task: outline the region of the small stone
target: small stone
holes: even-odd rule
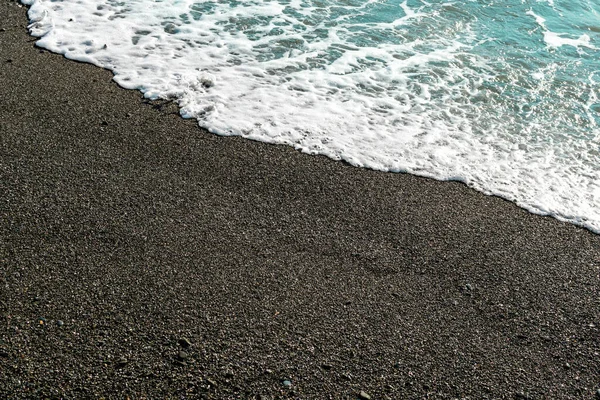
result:
[[[364,391],[360,391],[358,397],[363,400],[370,400],[371,398],[371,396],[367,393]]]
[[[177,357],[180,361],[184,361],[188,359],[189,355],[185,352],[183,351],[179,351]]]
[[[234,375],[233,371],[229,370],[228,370],[224,372],[224,376],[226,379],[230,379],[234,377]]]
[[[466,289],[469,291],[471,291],[473,288],[471,284],[466,284],[465,286],[465,290]]]
[[[526,394],[522,392],[517,392],[515,395],[516,398],[521,399],[529,400],[532,398]]]
[[[218,386],[217,385],[217,382],[214,380],[210,378],[207,378],[206,380],[208,384],[214,387]]]
[[[0,28],[0,32],[6,32],[6,29],[4,28]]]
[[[289,380],[283,380],[282,385],[288,388],[290,388],[292,386],[292,382]]]
[[[266,369],[265,372],[267,374],[272,374],[273,372],[274,371],[270,369]]]
[[[7,58],[6,63],[11,63],[14,61],[12,59],[8,59]]]
[[[102,121],[101,124],[103,126],[108,126],[108,122],[106,121]]]
[[[38,324],[41,325],[45,325],[47,321],[45,318],[41,317],[39,318],[38,319]]]
[[[599,388],[596,392],[596,398],[600,399],[600,390]]]
[[[322,369],[330,371],[328,370],[331,370],[333,368],[332,365],[324,363],[324,364],[321,365]]]
[[[64,324],[65,323],[61,320],[57,320],[56,323],[56,324],[58,327],[62,327]]]
[[[571,367],[572,366],[568,363],[565,363],[564,366],[565,369],[570,369]]]
[[[184,348],[188,348],[193,344],[186,338],[182,338],[178,340],[179,345]]]

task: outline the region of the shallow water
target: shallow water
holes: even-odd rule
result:
[[[587,0],[424,1],[352,0],[207,1],[189,0],[23,0],[30,5],[31,33],[41,37],[37,45],[77,60],[93,63],[113,71],[117,82],[124,87],[142,90],[147,97],[177,99],[184,117],[196,118],[201,126],[221,135],[238,135],[270,143],[286,143],[310,154],[324,154],[360,166],[389,171],[401,171],[442,179],[456,179],[486,193],[500,195],[535,213],[548,214],[600,232],[600,4]]]

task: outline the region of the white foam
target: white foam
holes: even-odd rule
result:
[[[559,33],[553,32],[548,29],[545,24],[546,20],[542,17],[535,14],[532,10],[528,10],[526,14],[534,17],[539,26],[541,26],[544,31],[544,40],[548,47],[557,48],[562,46],[567,45],[575,47],[585,47],[595,49],[595,48],[591,43],[591,38],[586,34],[581,34],[577,39],[565,37],[563,37],[569,35],[566,33]]]
[[[293,0],[285,6],[274,1],[248,1],[235,5],[215,1],[83,0],[23,0],[30,7],[31,33],[41,37],[37,44],[72,59],[91,63],[114,71],[115,81],[125,88],[141,90],[148,98],[176,98],[184,117],[197,119],[200,125],[219,135],[237,135],[266,142],[289,144],[304,152],[346,160],[353,165],[395,172],[407,172],[439,179],[461,180],[482,192],[502,196],[536,213],[549,214],[600,233],[600,159],[598,148],[600,132],[595,124],[576,130],[576,116],[567,113],[568,87],[564,92],[565,104],[534,104],[537,98],[557,89],[552,84],[552,67],[532,72],[536,85],[520,104],[501,96],[506,81],[517,86],[522,76],[497,70],[500,63],[468,52],[476,41],[468,23],[448,24],[411,36],[425,19],[441,24],[443,16],[426,4],[415,10],[401,2],[397,19],[375,22],[348,22],[358,15],[368,19],[370,8],[379,4],[372,0],[356,6],[338,3],[325,6]],[[543,36],[548,46],[590,46],[589,38],[570,39],[550,35]],[[369,45],[369,36],[383,35],[389,39]],[[586,90],[596,93],[597,87],[592,81]],[[544,29],[544,19],[530,12]],[[353,13],[335,12],[335,8],[346,8]]]

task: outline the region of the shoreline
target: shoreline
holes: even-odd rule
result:
[[[3,324],[0,336],[0,397],[115,398],[356,398],[362,391],[377,398],[592,398],[600,388],[600,236],[576,226],[530,213],[503,199],[484,195],[462,184],[357,168],[327,158],[301,154],[290,147],[269,145],[236,137],[220,137],[201,130],[194,120],[182,120],[173,104],[145,101],[139,92],[119,88],[108,71],[36,48],[27,31],[26,9],[9,0],[0,0],[0,216],[0,308]]]

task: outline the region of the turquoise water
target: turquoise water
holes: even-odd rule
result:
[[[533,212],[550,215],[600,232],[600,99],[600,5],[589,0],[449,1],[286,0],[270,1],[64,0],[60,1],[24,0],[30,5],[31,33],[41,37],[38,45],[80,61],[93,63],[113,71],[117,82],[124,87],[141,90],[147,97],[176,99],[184,117],[197,119],[199,125],[219,135],[240,135],[254,140],[291,145],[302,151],[345,160],[357,166],[462,181],[483,192],[502,196]]]

